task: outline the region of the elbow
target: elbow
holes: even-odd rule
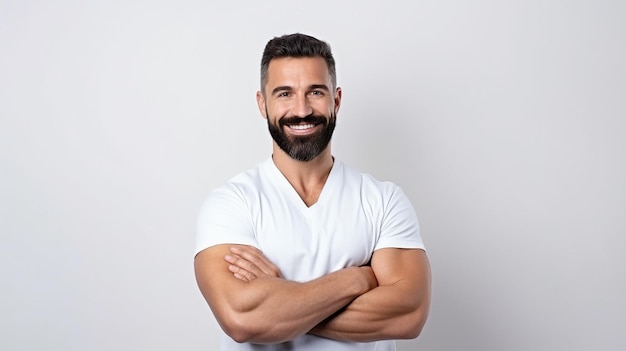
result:
[[[227,333],[235,342],[240,343],[246,343],[251,342],[252,336],[251,338],[250,334],[243,333],[239,331],[235,331],[231,333]]]
[[[413,324],[409,325],[405,325],[401,327],[396,329],[392,334],[392,339],[416,339],[420,335],[423,328],[424,324]]]
[[[230,316],[220,324],[224,332],[237,343],[255,343],[262,344],[283,342],[295,338],[297,335],[290,333],[286,330],[283,330],[276,325],[268,321],[267,323],[261,321],[260,319],[248,314],[238,314]]]
[[[407,330],[405,330],[403,334],[398,336],[398,339],[415,339],[420,335],[423,328],[423,324],[419,325],[415,325],[410,328],[407,328]]]
[[[394,339],[416,339],[421,333],[426,323],[428,312],[426,311],[417,310],[409,315],[399,322],[395,329],[395,332],[393,336]]]
[[[238,343],[250,342],[258,335],[258,331],[254,330],[254,323],[251,323],[248,319],[241,315],[235,314],[230,316],[219,322],[220,325],[224,332],[231,338]]]
[[[235,342],[240,343],[245,343],[249,342],[252,338],[252,336],[244,331],[237,329],[238,330],[233,330],[225,331],[227,335],[229,335]]]

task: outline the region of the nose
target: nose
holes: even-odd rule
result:
[[[292,111],[293,115],[299,117],[305,117],[311,115],[313,111],[309,101],[306,95],[300,95],[295,99],[294,104]]]

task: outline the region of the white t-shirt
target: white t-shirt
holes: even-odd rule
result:
[[[378,182],[371,175],[359,173],[336,159],[318,201],[308,208],[270,158],[254,168],[236,176],[210,194],[203,204],[199,214],[196,242],[196,253],[215,245],[229,243],[251,245],[260,249],[280,270],[285,279],[304,282],[349,266],[360,266],[369,262],[374,251],[383,248],[417,248],[424,249],[415,212],[408,199],[399,187],[389,182]],[[223,333],[221,351],[248,350],[277,350],[316,351],[320,350],[347,351],[395,351],[395,344],[392,340],[367,343],[355,343],[339,342],[306,334],[288,343],[268,345],[239,344]]]

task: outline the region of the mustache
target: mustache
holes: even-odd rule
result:
[[[324,117],[319,115],[309,115],[305,117],[300,117],[296,116],[292,117],[286,117],[279,120],[279,124],[282,126],[287,125],[291,125],[303,123],[306,124],[326,124],[328,120]]]

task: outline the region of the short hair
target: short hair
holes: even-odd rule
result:
[[[264,93],[264,89],[267,79],[268,68],[271,60],[278,58],[293,57],[297,58],[302,57],[322,57],[326,62],[333,87],[336,87],[336,77],[335,62],[332,53],[331,48],[329,44],[314,37],[299,33],[295,33],[273,38],[266,44],[261,61],[261,92]]]

